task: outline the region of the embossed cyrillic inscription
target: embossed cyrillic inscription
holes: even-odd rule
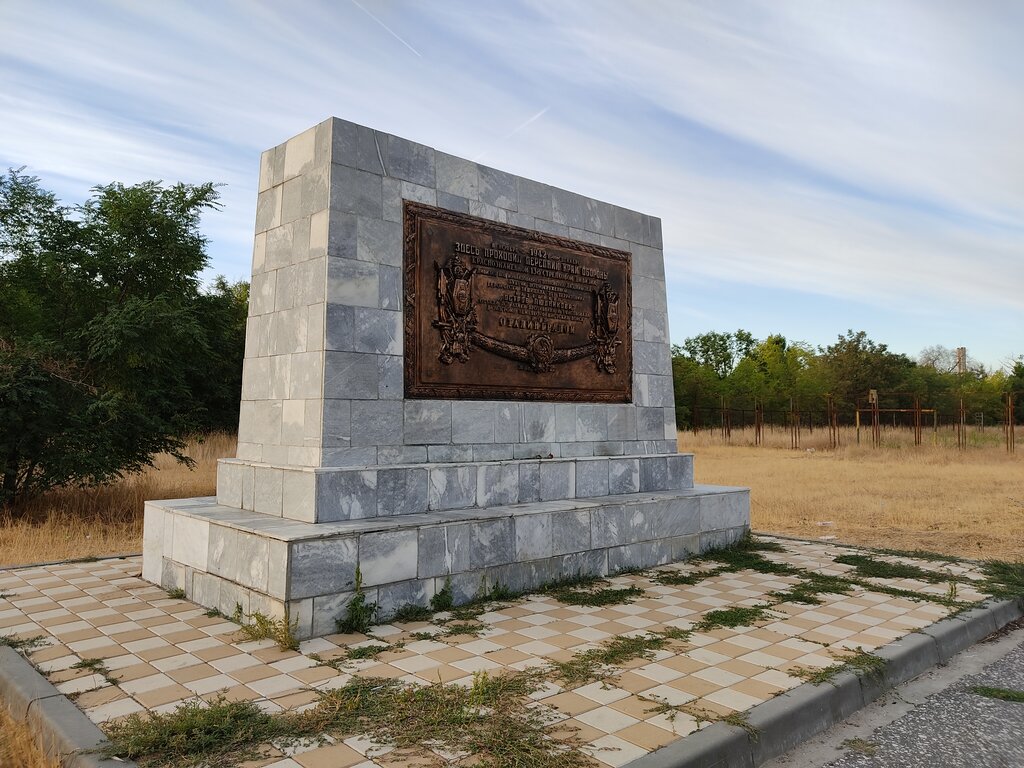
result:
[[[407,201],[404,205],[405,396],[411,398],[467,398],[610,402],[630,402],[632,373],[630,253],[508,225]]]

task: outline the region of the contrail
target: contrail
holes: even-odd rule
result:
[[[350,0],[355,5],[390,34],[418,57],[422,58],[422,56],[417,50],[385,24],[356,0]]]
[[[529,118],[499,140],[504,142],[543,116],[550,108],[550,105],[545,107]],[[491,150],[485,150],[472,159],[475,163]]]
[[[550,106],[546,106],[541,110],[518,126],[508,134],[501,139],[503,141],[508,139],[540,118],[550,109]]]

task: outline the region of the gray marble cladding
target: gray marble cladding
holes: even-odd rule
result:
[[[427,146],[333,117],[262,154],[252,265],[252,297],[247,328],[238,457],[255,462],[314,468],[421,462],[605,456],[627,453],[662,453],[674,450],[675,430],[661,220],[434,150]],[[630,251],[633,255],[633,399],[624,404],[403,400],[402,200],[411,200],[471,213],[476,216]],[[273,513],[277,502],[271,500],[265,510]],[[237,484],[224,495],[239,493]]]
[[[146,507],[144,577],[169,588],[183,588],[190,599],[229,613],[239,604],[246,613],[260,612],[298,622],[297,635],[302,638],[332,633],[354,591],[358,567],[367,600],[378,604],[378,620],[385,620],[407,604],[426,605],[436,592],[449,583],[458,602],[464,602],[499,584],[514,590],[528,590],[557,579],[581,575],[602,575],[663,564],[736,543],[749,529],[749,492],[744,489],[697,486],[691,489],[612,497],[605,501],[557,501],[515,504],[490,510],[438,512],[407,517],[392,527],[375,520],[312,526],[218,506],[213,498],[148,503]]]
[[[221,460],[218,475],[218,503],[228,507],[248,509],[242,490],[248,476],[254,476],[261,508],[254,511],[306,522],[327,522],[410,515],[431,511],[496,507],[510,504],[592,498],[653,491],[684,490],[693,487],[693,454],[665,454],[607,457],[581,457],[570,459],[541,459],[401,464],[310,470],[248,464],[237,460]]]

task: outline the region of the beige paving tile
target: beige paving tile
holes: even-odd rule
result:
[[[552,739],[559,740],[577,739],[583,742],[590,742],[605,735],[603,732],[572,717],[570,717],[553,726],[549,731],[549,735]]]
[[[91,708],[85,708],[86,715],[95,723],[105,723],[128,715],[145,711],[145,707],[130,697],[126,696]]]
[[[133,698],[147,708],[151,708],[176,702],[183,701],[192,697],[193,693],[187,688],[177,684],[173,684],[165,687],[133,693]]]
[[[227,675],[238,682],[247,684],[254,681],[276,676],[280,674],[275,670],[267,665],[256,664],[236,669],[232,669],[222,673]],[[218,669],[215,663],[210,663],[214,669]]]
[[[622,766],[647,754],[644,749],[615,735],[606,735],[592,741],[580,749],[604,764],[617,767]]]
[[[218,690],[205,694],[200,694],[200,698],[209,701],[222,698],[228,701],[233,701],[256,700],[262,698],[260,694],[256,692],[244,685],[235,685],[231,687],[223,690]]]
[[[630,695],[628,691],[624,690],[617,686],[606,682],[596,682],[578,687],[573,692],[578,695],[604,705],[626,698]]]
[[[179,683],[185,683],[189,681],[216,676],[220,673],[214,668],[209,665],[200,662],[196,664],[172,670],[161,670],[171,679]]]
[[[665,703],[674,706],[679,706],[687,703],[695,699],[697,695],[679,685],[680,681],[673,681],[673,682],[656,686],[646,691],[642,694],[644,698],[656,703]]]
[[[365,760],[363,755],[344,744],[333,744],[296,755],[294,759],[303,768],[352,768]]]
[[[140,662],[123,667],[117,670],[116,676],[121,683],[132,681],[158,674],[158,670],[146,663]]]
[[[289,674],[298,680],[309,685],[314,685],[339,675],[337,670],[324,666],[314,666],[305,669],[301,669]]]
[[[717,704],[728,707],[734,711],[744,711],[767,700],[768,697],[761,697],[742,692],[732,687],[717,690],[707,694],[704,698]]]
[[[561,712],[573,716],[589,711],[598,706],[598,703],[592,699],[580,695],[574,692],[565,692],[545,699],[544,702],[547,706],[555,707]]]

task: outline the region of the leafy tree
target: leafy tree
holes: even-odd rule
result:
[[[702,365],[683,353],[681,348],[677,346],[673,348],[672,363],[677,425],[704,424],[708,414],[719,407],[719,398],[724,392],[724,383],[710,366]]]
[[[774,333],[761,342],[741,330],[734,334],[713,332],[694,337],[673,348],[673,367],[678,423],[682,426],[709,426],[716,424],[722,396],[726,397],[735,419],[736,411],[752,412],[756,400],[762,404],[769,420],[789,411],[791,399],[811,423],[821,423],[825,410],[825,394],[834,394],[842,423],[854,423],[854,404],[872,388],[880,391],[882,408],[910,408],[910,397],[896,397],[897,392],[918,396],[923,407],[937,409],[941,422],[955,419],[962,396],[974,419],[982,412],[986,423],[995,423],[1003,417],[1005,392],[1018,392],[1017,410],[1024,413],[1024,357],[1013,360],[1008,371],[989,372],[970,360],[966,374],[956,373],[956,353],[938,345],[923,350],[917,363],[871,340],[865,333],[850,330],[831,345],[817,350]],[[909,423],[909,417],[895,416],[894,420]]]
[[[888,392],[903,390],[908,375],[915,365],[906,355],[889,352],[887,345],[873,342],[864,331],[855,332],[848,330],[846,335],[840,335],[835,343],[820,350],[829,373],[829,384],[831,392],[836,396],[837,403],[846,405],[848,409],[871,389]]]
[[[238,427],[241,376],[249,298],[249,283],[244,281],[231,283],[221,276],[217,276],[208,290],[195,297],[195,309],[206,331],[206,354],[193,359],[186,370],[187,382],[194,406],[192,416],[197,430],[234,432]]]
[[[684,339],[680,351],[699,365],[710,367],[721,378],[725,378],[742,358],[750,353],[757,341],[749,332],[739,329],[734,333],[710,332]]]
[[[34,178],[12,170],[0,179],[0,336],[0,462],[3,503],[62,484],[100,484],[147,466],[156,453],[167,452],[188,463],[181,451],[188,432],[216,421],[210,411],[231,406],[213,376],[237,382],[241,349],[243,288],[219,282],[211,293],[202,292],[198,275],[207,264],[206,240],[197,230],[202,212],[219,206],[215,185],[112,184],[96,187],[86,204],[68,208]]]

